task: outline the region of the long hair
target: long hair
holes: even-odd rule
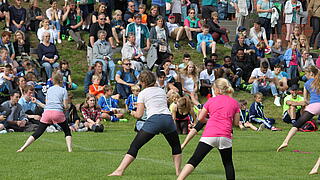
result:
[[[88,100],[91,98],[94,98],[95,99],[95,103],[94,108],[96,109],[98,107],[97,104],[97,99],[93,94],[89,94],[89,92],[86,96],[85,102],[83,103],[82,107],[85,108],[89,108]]]
[[[189,97],[184,96],[180,98],[179,98],[177,102],[177,108],[180,113],[190,113],[190,112],[192,108],[192,102],[191,102]]]
[[[316,91],[317,94],[320,94],[320,73],[318,70],[318,72],[315,76],[313,81],[311,85],[311,88]]]
[[[198,80],[198,71],[196,65],[191,61],[189,61],[187,65],[186,64],[185,68],[182,69],[182,74],[187,77],[189,75],[191,75],[189,74],[188,73],[188,68],[189,66],[193,66],[194,68],[193,72],[191,72],[192,77],[194,82],[197,82]]]
[[[139,76],[139,79],[141,83],[144,83],[144,87],[142,88],[152,87],[154,86],[156,82],[156,78],[153,72],[146,70],[142,72],[141,72]]]

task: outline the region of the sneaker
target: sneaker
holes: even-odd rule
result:
[[[78,128],[77,132],[87,132],[88,130],[88,128],[86,127],[83,128],[79,129]]]
[[[203,58],[203,62],[204,64],[206,60],[207,62],[207,57],[205,57]]]
[[[262,122],[262,124],[260,124],[259,129],[258,127],[257,131],[264,131],[262,130],[266,127],[265,126]]]
[[[270,54],[271,52],[271,48],[266,48],[265,50],[265,54]]]
[[[111,116],[111,122],[118,122],[119,120],[120,119],[115,116]]]
[[[1,129],[0,134],[4,134],[8,132],[6,130],[2,130]]]
[[[59,39],[56,41],[60,44],[63,42],[61,41],[63,40]]]
[[[69,43],[71,41],[73,41],[73,39],[70,35],[68,38]]]
[[[180,48],[180,44],[176,41],[174,44],[174,49],[179,49]]]
[[[119,119],[119,122],[128,122],[128,119]]]
[[[272,126],[271,131],[282,131],[282,129],[274,127],[273,128]]]
[[[224,46],[225,48],[232,49],[232,45],[231,47],[230,43],[225,43]]]
[[[46,128],[46,132],[51,133],[53,133],[55,130],[56,129],[51,126],[49,126]]]
[[[62,34],[61,37],[62,40],[65,40],[66,39],[66,35]]]
[[[195,49],[196,46],[195,45],[192,41],[189,41],[188,45],[193,49]]]
[[[15,132],[14,129],[7,129],[7,131],[8,133]]]
[[[281,106],[280,99],[280,97],[276,97],[274,101],[274,104],[279,107]]]

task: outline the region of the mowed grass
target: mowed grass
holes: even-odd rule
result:
[[[24,179],[28,180],[41,179],[134,179],[163,180],[176,178],[172,161],[170,148],[162,135],[158,135],[142,148],[139,152],[137,160],[130,166],[122,178],[112,177],[107,177],[106,174],[111,173],[119,164],[130,145],[136,133],[133,131],[135,120],[131,117],[127,116],[129,123],[116,123],[104,122],[106,131],[102,133],[87,132],[83,133],[73,133],[74,152],[67,153],[64,137],[64,133],[46,133],[22,154],[15,152],[32,133],[13,133],[0,135],[0,180],[15,179]],[[320,179],[319,175],[311,176],[307,175],[319,155],[318,150],[320,146],[318,142],[319,132],[309,133],[298,133],[284,152],[276,153],[276,149],[285,137],[291,126],[281,122],[282,107],[273,106],[273,97],[265,97],[265,112],[267,116],[275,118],[277,123],[276,127],[284,128],[282,132],[273,132],[266,130],[262,132],[244,131],[234,128],[233,157],[237,179],[251,180],[291,180]],[[84,101],[83,80],[88,68],[86,58],[86,51],[77,51],[74,42],[63,41],[63,44],[57,45],[61,59],[69,60],[74,82],[78,84],[79,88],[73,92],[75,96],[74,103],[80,103]],[[225,179],[224,171],[218,151],[214,149],[203,161],[188,179]],[[202,55],[195,50],[191,50],[184,41],[180,43],[184,46],[178,51],[172,48],[176,64],[180,63],[184,53],[190,53],[193,61],[197,64],[199,69],[203,68],[202,63]],[[192,155],[200,137],[199,133],[183,151],[183,166]],[[249,93],[241,91],[234,94],[235,99],[247,99],[249,106],[254,99]],[[221,61],[223,56],[230,54],[230,50],[218,45],[217,52]],[[38,41],[34,33],[30,33],[32,48],[37,47]],[[43,11],[48,7],[48,3],[40,2]],[[297,150],[312,153],[308,154],[291,152]],[[83,39],[88,42],[88,34],[83,34]],[[114,57],[121,58],[121,53],[116,53]],[[185,135],[180,135],[180,141],[184,141]]]

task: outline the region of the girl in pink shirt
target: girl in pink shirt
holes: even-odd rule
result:
[[[219,150],[222,159],[226,174],[226,179],[235,179],[235,174],[232,159],[232,124],[238,126],[240,117],[240,110],[238,102],[234,99],[231,96],[234,91],[231,85],[227,80],[223,78],[219,78],[214,82],[213,87],[214,91],[217,96],[208,100],[205,104],[199,115],[200,122],[204,122],[207,120],[205,118],[209,112],[210,117],[207,121],[205,129],[198,145],[193,155],[183,169],[178,178],[178,180],[182,180],[186,178],[196,167],[209,152],[215,147]]]

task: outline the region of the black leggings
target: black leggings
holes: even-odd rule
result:
[[[206,124],[207,123],[203,123],[198,121],[196,125],[194,126],[194,130],[195,128],[198,133],[202,128],[203,130],[203,128]]]
[[[224,166],[227,180],[233,180],[235,179],[235,175],[233,163],[232,158],[232,146],[231,148],[223,149],[218,149]],[[188,164],[191,164],[195,169],[197,166],[203,159],[213,148],[213,147],[205,143],[201,142],[200,141],[193,155],[188,162]]]
[[[175,123],[176,121],[176,125],[178,134],[188,134],[188,129],[189,121],[187,120],[176,120]]]
[[[40,122],[38,129],[31,135],[36,139],[37,139],[43,134],[47,127],[48,126],[51,124],[47,124]],[[71,133],[69,127],[67,123],[67,121],[63,121],[65,122],[59,123],[58,124],[63,130],[65,134],[65,138],[67,136],[71,136]]]
[[[311,20],[312,22],[313,32],[310,39],[310,47],[313,47],[315,43],[316,38],[318,34],[320,31],[320,18],[318,17],[312,17]]]
[[[293,127],[299,128],[303,126],[307,121],[312,120],[312,119],[314,116],[315,115],[307,111],[305,111],[293,125]]]
[[[138,152],[140,148],[155,136],[155,134],[153,134],[140,130],[131,144],[127,154],[129,154],[135,158],[136,158]],[[172,155],[182,154],[181,153],[181,147],[178,134],[177,131],[175,131],[173,132],[168,134],[164,134],[165,137],[172,149]]]

